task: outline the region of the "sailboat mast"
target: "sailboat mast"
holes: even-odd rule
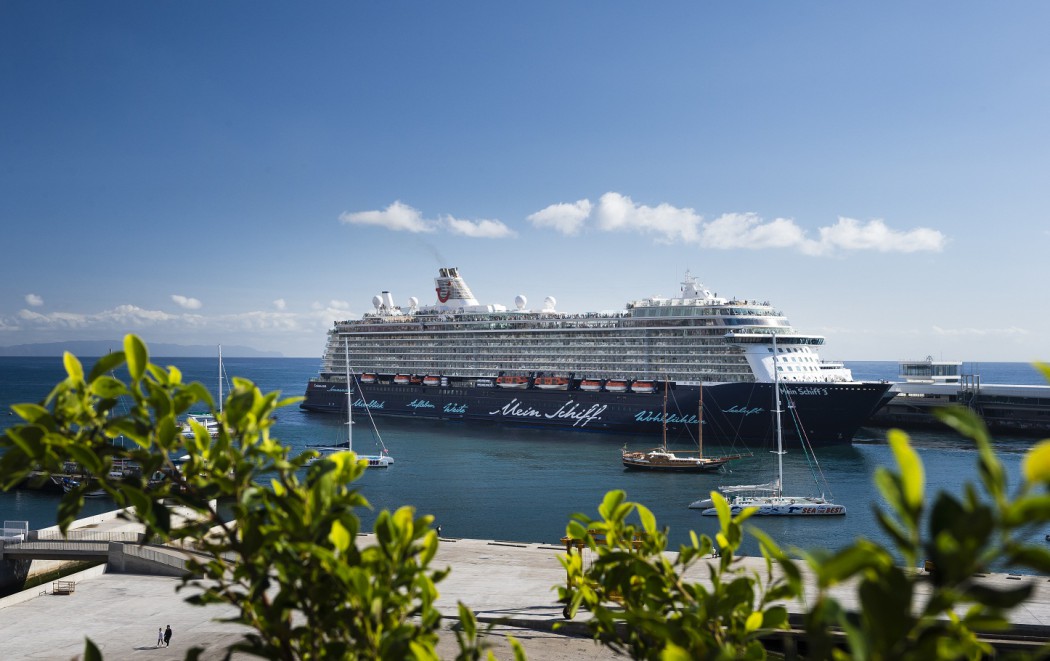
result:
[[[665,453],[667,449],[666,434],[667,436],[667,404],[668,384],[665,376],[665,385],[663,401],[662,436],[662,446]]]
[[[219,413],[221,414],[223,410],[223,365],[222,360],[221,343],[218,346],[218,387]]]
[[[783,457],[782,440],[781,417],[781,407],[779,387],[778,351],[777,346],[776,335],[774,332],[773,337],[773,357],[774,377],[775,399],[775,417],[777,444],[778,466],[778,474],[776,495],[779,497],[783,495]]]
[[[347,394],[347,446],[348,451],[352,451],[352,405],[351,382],[351,374],[349,360],[348,340],[344,337],[345,370]]]
[[[698,456],[702,458],[703,456],[703,385],[701,381],[699,389],[698,418]]]

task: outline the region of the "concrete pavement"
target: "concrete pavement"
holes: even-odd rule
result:
[[[102,574],[100,568],[78,578],[74,595],[26,594],[0,599],[0,657],[7,659],[72,659],[82,652],[85,635],[97,643],[107,659],[181,659],[192,644],[206,647],[205,659],[220,659],[223,649],[246,631],[243,627],[214,621],[231,613],[225,606],[194,607],[182,602],[187,594],[174,592],[180,581],[174,578],[124,574]],[[563,622],[555,588],[566,580],[556,556],[565,550],[558,545],[526,544],[480,540],[443,539],[433,567],[452,567],[451,575],[439,585],[439,609],[447,616],[456,617],[457,602],[463,601],[484,621],[505,620],[496,639],[499,658],[513,658],[501,636],[510,633],[522,639],[529,659],[603,659],[615,656],[585,637],[570,635],[583,629],[579,622],[560,634],[551,633],[555,623]],[[1045,577],[1021,577],[999,574],[978,579],[989,586],[1016,586],[1019,581],[1032,581],[1036,587],[1034,598],[1013,613],[1012,619],[1029,633],[1045,640],[1050,632],[1050,584]],[[155,648],[157,628],[170,624],[174,632],[171,648]],[[453,658],[456,649],[453,633],[446,631],[442,636],[441,657]],[[765,571],[761,558],[743,558],[740,564],[756,571]],[[848,609],[855,603],[845,587],[836,593]],[[691,580],[705,581],[706,569],[700,566],[690,573]]]

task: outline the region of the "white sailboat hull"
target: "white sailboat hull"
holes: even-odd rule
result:
[[[729,503],[731,514],[737,515],[749,508],[757,508],[755,514],[759,516],[825,516],[846,515],[846,510],[845,506],[827,502],[823,498],[783,496],[779,497],[759,497],[749,498],[741,497],[735,498]],[[708,516],[717,516],[717,510],[713,507],[701,510],[701,515]]]

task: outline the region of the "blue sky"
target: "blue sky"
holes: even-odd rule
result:
[[[431,302],[437,266],[458,266],[482,302],[510,305],[519,293],[535,304],[552,295],[563,312],[619,309],[627,300],[675,292],[686,269],[720,295],[770,301],[801,330],[827,335],[826,358],[891,361],[926,356],[973,361],[1050,359],[1046,256],[1050,247],[1050,39],[1050,3],[833,3],[829,2],[667,3],[570,2],[504,3],[51,2],[4,0],[0,4],[0,345],[117,337],[130,330],[153,342],[244,344],[293,356],[320,356],[332,319],[358,317],[381,289]]]

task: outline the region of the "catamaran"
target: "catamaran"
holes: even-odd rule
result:
[[[337,452],[353,451],[352,445],[353,437],[352,431],[353,421],[353,388],[349,385],[354,382],[360,391],[360,383],[354,379],[347,360],[346,376],[347,390],[346,400],[347,416],[347,439],[345,443],[333,445],[311,445],[310,448],[320,453],[314,461],[330,454]],[[378,443],[381,449],[379,455],[357,455],[358,460],[365,460],[369,468],[386,468],[393,464],[394,460],[383,443],[370,411],[366,407],[371,424]]]
[[[777,338],[775,333],[772,338],[773,370],[775,375],[774,402],[777,448],[774,453],[777,457],[777,476],[774,482],[761,485],[741,485],[721,488],[723,495],[731,496],[729,500],[730,512],[735,515],[748,508],[756,508],[756,515],[781,516],[809,516],[846,515],[846,507],[828,501],[823,494],[819,496],[786,496],[783,490],[783,446],[781,418],[781,406]],[[717,516],[717,511],[711,498],[694,501],[689,507],[695,509],[702,509],[701,514],[707,516]]]

